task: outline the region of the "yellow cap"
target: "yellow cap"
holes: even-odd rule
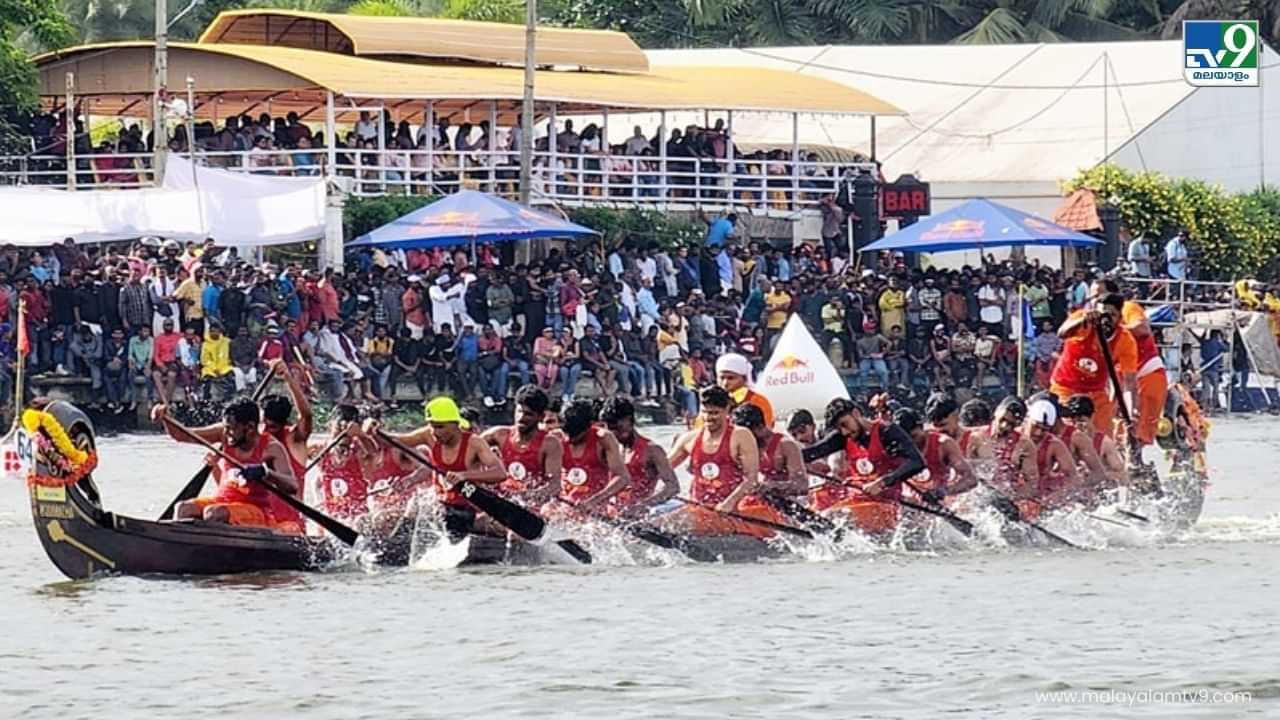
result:
[[[453,399],[443,396],[438,396],[425,404],[425,417],[427,422],[434,423],[457,423],[462,430],[470,428],[470,423],[461,416],[460,411]]]

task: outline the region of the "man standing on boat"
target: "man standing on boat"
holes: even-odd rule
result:
[[[630,485],[613,499],[613,505],[622,515],[639,516],[646,514],[650,508],[663,503],[676,496],[680,490],[678,480],[661,447],[636,432],[634,407],[629,399],[622,397],[613,397],[606,401],[601,410],[600,418],[619,443],[623,452],[630,479]]]
[[[223,434],[223,453],[229,460],[211,455],[208,459],[218,488],[214,495],[181,502],[175,507],[175,519],[195,519],[241,526],[266,527],[289,533],[301,533],[303,529],[296,513],[258,482],[268,477],[286,492],[297,495],[299,487],[284,446],[259,429],[259,408],[251,399],[238,399],[227,405],[224,411]],[[195,444],[195,440],[184,436],[179,440]]]
[[[1126,387],[1132,389],[1133,407],[1136,415],[1134,435],[1143,446],[1154,443],[1159,420],[1162,416],[1168,389],[1168,377],[1154,335],[1143,307],[1130,297],[1125,297],[1121,312],[1122,326],[1131,333],[1135,341],[1137,350],[1136,373],[1124,378]],[[1091,291],[1096,299],[1119,292],[1119,286],[1114,279],[1102,278],[1093,283]]]
[[[705,389],[700,393],[702,426],[687,432],[678,439],[667,457],[673,469],[688,461],[692,478],[690,492],[693,502],[667,516],[669,524],[674,530],[703,535],[749,534],[759,537],[772,537],[772,531],[763,531],[760,526],[736,519],[725,513],[738,513],[741,501],[759,489],[759,459],[756,439],[749,430],[732,426],[728,419],[733,402],[724,387],[714,386]]]
[[[560,498],[581,513],[588,514],[602,509],[606,503],[630,485],[631,478],[618,441],[611,432],[598,426],[592,401],[587,400],[574,400],[562,410],[562,430],[568,441],[564,448],[562,481],[560,487]]]
[[[1137,369],[1138,349],[1132,334],[1120,324],[1123,297],[1117,294],[1108,294],[1098,300],[1091,311],[1078,312],[1067,319],[1057,333],[1064,341],[1059,359],[1052,372],[1050,391],[1063,402],[1075,395],[1087,395],[1095,405],[1094,425],[1097,430],[1108,433],[1112,432],[1115,403],[1109,383],[1109,375],[1099,338],[1106,338],[1111,358],[1120,377],[1134,374]]]
[[[506,469],[506,476],[499,488],[503,494],[536,506],[553,499],[559,491],[559,480],[562,474],[563,444],[559,435],[543,429],[540,425],[551,403],[545,391],[531,383],[520,388],[515,395],[515,407],[514,424],[510,426],[496,426],[485,431],[482,437],[491,446],[496,448]]]
[[[772,405],[768,399],[750,387],[751,364],[745,356],[735,353],[728,353],[719,357],[716,362],[716,383],[728,393],[735,407],[746,404],[754,405],[761,410],[767,427],[773,428],[774,416]]]

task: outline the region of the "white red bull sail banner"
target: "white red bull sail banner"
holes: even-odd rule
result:
[[[785,420],[788,415],[798,409],[807,409],[820,417],[828,402],[837,397],[849,399],[849,394],[843,380],[819,345],[797,315],[792,315],[778,340],[772,355],[761,374],[756,378],[755,390],[768,398],[778,420]]]

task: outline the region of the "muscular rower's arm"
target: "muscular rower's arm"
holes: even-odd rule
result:
[[[604,455],[604,459],[608,468],[610,478],[608,483],[601,491],[579,504],[580,509],[587,510],[597,507],[622,491],[632,482],[618,442],[611,432],[603,431],[599,437],[599,446]]]
[[[506,440],[511,430],[508,427],[498,426],[487,430],[480,435],[481,439],[485,441],[490,447],[500,447],[502,443]]]
[[[477,468],[464,471],[458,474],[466,480],[483,484],[496,484],[502,482],[506,476],[505,468],[499,458],[487,442],[478,437],[471,437],[468,450],[474,459],[474,464],[479,465]]]
[[[680,488],[677,477],[665,454],[656,444],[650,444],[647,449],[648,457],[647,462],[656,474],[657,482],[654,492],[643,504],[647,505],[656,505],[667,501],[676,496]]]
[[[1077,482],[1078,478],[1075,465],[1074,457],[1063,442],[1053,442],[1050,446],[1052,455],[1057,465],[1058,469],[1064,476],[1064,478],[1069,485]]]
[[[693,430],[686,433],[678,438],[668,455],[669,466],[678,467],[689,458],[689,451],[688,447],[692,437],[699,430]]]
[[[808,490],[807,468],[804,462],[800,446],[795,442],[789,439],[784,439],[779,445],[780,456],[783,462],[785,475],[782,479],[772,484],[772,489],[787,495],[804,495]]]
[[[308,440],[314,429],[314,420],[312,410],[300,384],[293,374],[287,371],[287,367],[283,361],[274,361],[273,370],[284,380],[292,402],[298,413],[298,422],[293,425],[292,433],[295,440],[304,443]]]
[[[977,478],[970,463],[966,460],[957,443],[949,437],[943,436],[940,440],[940,446],[944,463],[953,470],[954,476],[945,489],[948,495],[962,494],[977,486]]]
[[[757,491],[759,484],[759,463],[758,446],[753,434],[745,428],[735,427],[730,435],[731,453],[737,460],[743,475],[743,480],[735,490],[716,507],[722,512],[734,512],[742,498]]]
[[[833,429],[817,442],[804,448],[802,452],[802,457],[805,463],[813,462],[845,449],[846,445],[846,437],[838,430]]]
[[[288,454],[284,447],[278,441],[272,440],[268,444],[263,459],[263,464],[269,468],[268,477],[272,480],[284,491],[294,495],[298,494],[298,482],[295,476],[288,458]]]
[[[1072,438],[1073,444],[1077,446],[1077,454],[1088,469],[1093,483],[1099,485],[1103,484],[1107,478],[1107,472],[1102,460],[1094,449],[1090,440],[1084,433],[1076,433]]]
[[[881,426],[880,435],[881,441],[887,454],[906,460],[903,464],[880,479],[881,483],[886,487],[891,487],[919,473],[925,469],[925,464],[918,448],[907,433],[900,427],[895,424]]]

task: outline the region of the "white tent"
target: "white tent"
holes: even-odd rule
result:
[[[820,417],[829,401],[838,397],[848,399],[849,394],[842,378],[803,323],[798,314],[792,314],[779,338],[769,361],[755,382],[755,389],[769,400],[777,420],[784,420],[787,415],[799,409],[807,409]]]
[[[0,189],[0,216],[6,219],[0,227],[0,243],[35,246],[57,243],[69,237],[79,242],[98,242],[153,236],[183,240],[201,240],[209,236],[223,246],[259,246],[315,240],[324,236],[325,206],[325,184],[322,178],[276,178],[198,167],[177,155],[169,155],[163,187],[132,190],[105,190],[69,191],[31,187]]]
[[[1276,53],[1264,48],[1262,88],[1192,88],[1182,78],[1182,41],[972,46],[843,46],[649,51],[653,65],[704,64],[796,70],[853,86],[905,109],[906,117],[878,117],[876,154],[888,179],[909,172],[933,184],[935,212],[980,196],[1050,218],[1061,200],[1058,182],[1109,157],[1124,166],[1219,182],[1231,190],[1252,189],[1263,179],[1280,184],[1280,142],[1264,142],[1265,119],[1280,116],[1280,93],[1261,90],[1280,78]],[[868,118],[812,115],[799,119],[800,142],[834,144],[867,152],[872,148]],[[791,147],[794,129],[789,115],[735,115],[732,129],[739,140]],[[667,115],[669,127],[702,122],[704,117]]]

